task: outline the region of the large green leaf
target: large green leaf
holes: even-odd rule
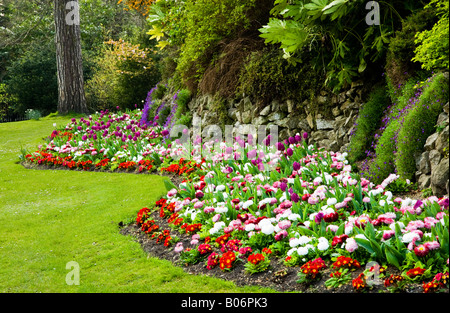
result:
[[[400,269],[401,265],[400,265],[399,261],[395,255],[392,251],[392,250],[387,244],[385,247],[385,252],[386,258],[388,262],[389,263],[395,266],[399,269]]]
[[[166,179],[165,181],[164,179],[164,184],[168,192],[169,191],[173,189],[179,190],[177,189],[180,189],[176,187],[170,180]]]
[[[375,252],[372,247],[369,240],[362,238],[354,238],[357,243],[364,248],[371,254]]]

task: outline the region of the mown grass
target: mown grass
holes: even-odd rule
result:
[[[64,125],[70,119],[53,115],[39,120],[0,124],[0,292],[35,292],[54,293],[87,292],[91,293],[120,292],[160,292],[164,293],[187,292],[209,293],[214,292],[272,292],[270,289],[254,287],[239,288],[233,283],[205,276],[190,275],[167,261],[149,257],[133,238],[124,236],[119,233],[118,222],[132,219],[140,208],[150,205],[166,191],[161,176],[57,170],[30,170],[20,166],[18,156],[22,148],[33,151],[54,128],[53,124]],[[70,285],[66,284],[66,276],[73,268],[66,269],[66,263],[76,261],[80,267],[80,285]]]

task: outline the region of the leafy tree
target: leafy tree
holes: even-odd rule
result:
[[[122,2],[126,5],[129,10],[136,10],[142,14],[142,15],[146,15],[149,13],[150,7],[153,2],[155,2],[155,0],[119,0],[118,3],[122,3]]]

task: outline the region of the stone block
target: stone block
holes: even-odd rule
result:
[[[449,158],[445,158],[440,161],[440,162],[436,168],[432,171],[431,178],[431,187],[434,195],[438,197],[440,197],[446,194],[446,191],[447,183],[449,179]]]
[[[433,134],[429,136],[426,140],[424,147],[425,150],[428,151],[433,150],[435,146],[435,143],[439,134],[437,133],[433,133]]]

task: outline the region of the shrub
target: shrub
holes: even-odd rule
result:
[[[159,81],[160,75],[156,69],[152,58],[153,52],[147,48],[140,48],[140,45],[134,45],[121,39],[118,41],[111,40],[105,43],[103,56],[96,60],[96,69],[90,80],[86,82],[86,96],[89,108],[94,110],[105,109],[110,109],[117,106],[124,108],[131,108],[136,104],[141,102],[145,97],[149,89]]]
[[[438,116],[442,110],[443,105],[448,101],[448,95],[449,91],[448,82],[448,77],[441,73],[430,79],[428,85],[424,86],[423,92],[419,99],[418,103],[408,112],[404,119],[403,125],[398,134],[398,151],[395,164],[399,175],[405,179],[412,179],[415,172],[415,162],[412,156],[417,152],[421,152],[427,138],[435,131],[434,127]]]
[[[389,103],[389,97],[384,87],[378,87],[371,93],[367,102],[360,108],[359,115],[356,121],[356,129],[350,140],[348,151],[348,157],[350,162],[354,162],[363,159],[367,150],[369,150],[373,136],[381,121],[383,114]]]
[[[439,16],[439,21],[435,23],[431,30],[425,30],[416,34],[416,39],[414,43],[418,45],[415,51],[415,55],[412,60],[422,62],[422,68],[429,70],[444,69],[449,69],[449,12],[449,1],[432,0],[425,8],[432,8],[436,15]]]
[[[326,84],[336,92],[347,86],[365,71],[375,71],[379,65],[378,61],[384,59],[386,51],[390,38],[399,27],[402,16],[407,14],[418,6],[417,1],[398,1],[380,2],[380,25],[376,27],[363,22],[368,12],[365,6],[368,2],[362,1],[299,1],[277,0],[271,12],[274,17],[260,29],[261,37],[265,38],[265,42],[275,44],[283,50],[285,57],[295,62],[307,55],[312,55],[314,66],[326,72]]]
[[[177,66],[177,70],[191,91],[195,91],[199,80],[209,64],[210,64],[216,51],[215,47],[218,42],[223,39],[234,35],[250,26],[250,22],[247,16],[251,10],[255,7],[256,0],[224,0],[219,3],[207,0],[188,0],[185,4],[185,16],[184,14],[186,36],[183,44],[181,47]]]
[[[435,130],[434,126],[444,103],[448,100],[448,77],[441,73],[423,82],[414,83],[414,79],[410,79],[402,86],[389,86],[392,97],[393,105],[387,109],[380,128],[372,145],[374,149],[374,155],[367,154],[374,159],[368,159],[363,165],[363,176],[378,184],[391,173],[398,173],[403,180],[412,179],[415,171],[414,153],[422,151],[427,137]]]
[[[41,116],[42,116],[40,111],[31,109],[27,109],[25,112],[25,118],[31,120],[31,119],[35,120],[39,120]]]
[[[291,99],[302,101],[309,98],[317,93],[321,89],[323,78],[318,73],[314,71],[309,62],[295,65],[284,59],[280,50],[273,47],[268,47],[261,50],[253,52],[248,56],[241,70],[239,77],[239,83],[236,91],[236,95],[240,95],[244,94],[252,96],[264,102],[269,102],[274,99],[282,100]]]
[[[175,114],[175,118],[177,122],[177,124],[185,125],[186,126],[190,126],[192,119],[192,115],[187,106],[189,102],[191,99],[191,92],[187,89],[183,89],[178,92],[177,102],[178,106],[177,110]]]
[[[387,177],[392,173],[395,172],[395,163],[396,143],[395,143],[400,125],[400,122],[397,120],[393,120],[386,128],[383,133],[379,139],[375,149],[375,157],[368,164],[368,169],[366,167],[364,176],[376,184],[380,183]]]
[[[56,74],[57,72],[55,58],[55,49],[54,44],[46,44],[38,46],[36,45],[30,46],[29,50],[26,50],[21,57],[13,61],[7,69],[7,74],[4,80],[7,93],[16,98],[17,100],[12,112],[22,115],[28,109],[40,110],[45,115],[57,110],[58,94],[57,78]]]
[[[395,164],[396,142],[399,129],[401,126],[402,118],[412,101],[417,98],[420,92],[417,92],[415,88],[416,81],[412,77],[402,85],[401,84],[394,86],[389,77],[386,77],[387,84],[387,88],[392,104],[387,107],[383,113],[380,128],[375,132],[370,150],[366,151],[367,159],[363,164],[362,172],[365,177],[376,183],[381,183],[387,176],[395,171]]]
[[[432,27],[437,19],[434,11],[430,9],[426,9],[422,10],[418,10],[410,15],[402,21],[402,28],[395,33],[395,37],[391,38],[386,55],[386,64],[385,66],[386,74],[395,86],[400,83],[403,83],[416,72],[420,69],[420,63],[411,61],[414,56],[414,49],[418,46],[415,42],[415,37],[416,33]]]
[[[10,111],[14,108],[14,104],[17,100],[15,97],[7,93],[6,89],[6,85],[0,83],[0,120],[9,116]]]

